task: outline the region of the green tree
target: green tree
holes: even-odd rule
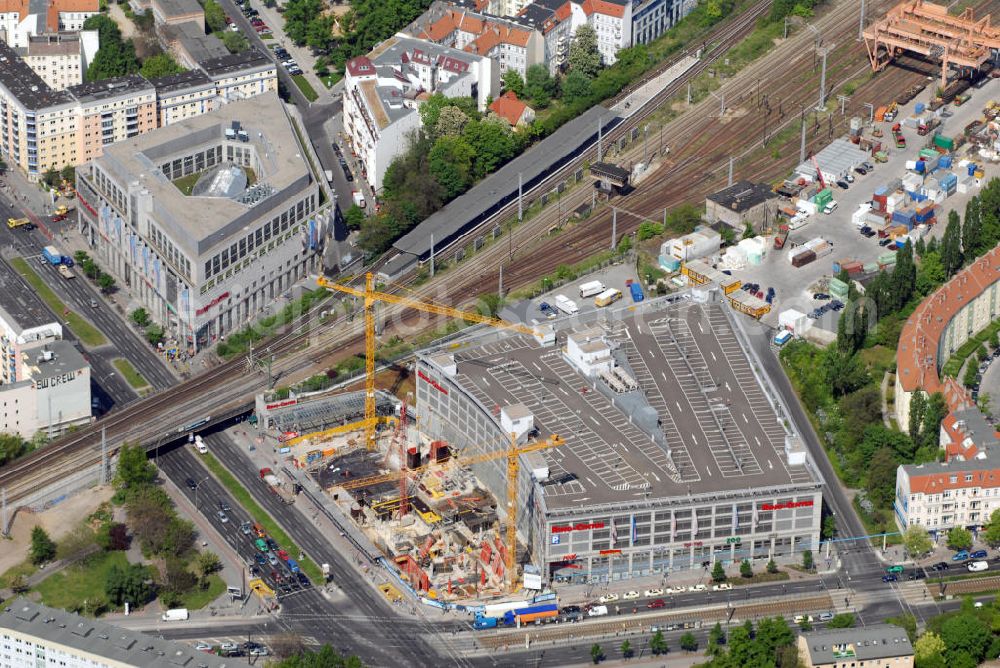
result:
[[[917,666],[921,666],[932,659],[937,658],[942,660],[946,649],[945,643],[938,634],[931,631],[927,631],[917,639],[914,645],[915,662]]]
[[[299,652],[273,665],[277,668],[363,668],[361,661],[355,656],[344,657],[339,654],[329,645],[325,645],[316,653],[305,651]]]
[[[650,221],[645,221],[639,224],[637,231],[637,239],[641,242],[655,237],[663,233],[663,226],[662,224]]]
[[[919,388],[913,394],[910,404],[910,412],[909,417],[908,432],[911,438],[915,440],[919,438],[926,409],[926,397],[923,391]]]
[[[504,90],[513,92],[520,100],[525,97],[525,83],[523,78],[517,70],[510,68],[502,75],[502,81]]]
[[[31,563],[37,565],[52,561],[56,554],[56,546],[44,528],[37,524],[32,530],[31,535],[31,545],[29,554]]]
[[[145,332],[146,337],[151,345],[156,346],[164,340],[164,331],[162,327],[154,324],[148,327]]]
[[[496,293],[484,293],[479,296],[477,308],[481,315],[495,318],[504,304],[504,298]]]
[[[694,635],[689,631],[683,634],[679,639],[679,645],[684,651],[693,652],[698,649],[698,642]]]
[[[131,312],[130,317],[134,323],[140,327],[145,327],[149,325],[151,321],[148,312],[145,308],[139,307]]]
[[[829,540],[833,538],[837,535],[837,526],[835,517],[831,514],[824,517],[822,521],[822,525],[821,538],[824,540]]]
[[[624,659],[630,659],[633,655],[633,650],[630,642],[626,639],[621,645],[620,649]]]
[[[596,77],[601,68],[602,60],[598,45],[597,34],[592,26],[585,24],[578,28],[574,37],[571,41],[567,60],[570,71],[575,71],[590,79]]]
[[[221,40],[228,51],[232,54],[241,53],[249,48],[249,43],[243,33],[226,30],[221,35]]]
[[[769,559],[768,564],[767,562],[766,569],[769,574],[774,574],[778,572],[778,568],[776,564],[773,559]]]
[[[10,577],[8,581],[8,586],[14,594],[22,594],[30,590],[30,588],[24,575],[17,573]]]
[[[463,138],[474,151],[474,178],[480,179],[495,171],[515,155],[516,147],[512,132],[506,121],[496,118],[488,118],[481,121],[470,121],[463,130]]]
[[[219,3],[215,0],[206,0],[202,3],[205,25],[209,32],[216,32],[225,31],[227,27],[225,19],[225,12]]]
[[[105,579],[105,592],[113,605],[120,606],[127,602],[136,607],[143,605],[151,599],[153,591],[146,567],[140,564],[130,564],[123,569],[116,564],[108,570]]]
[[[590,652],[591,658],[595,665],[600,663],[604,658],[604,654],[603,650],[600,645],[596,643],[592,645]]]
[[[314,18],[308,23],[306,28],[305,43],[312,49],[319,52],[324,52],[329,50],[335,45],[334,30],[336,23],[336,17],[331,14],[324,14]]]
[[[74,165],[68,164],[63,167],[60,171],[61,178],[71,184],[75,185],[76,181],[76,175]]]
[[[951,277],[962,267],[963,259],[960,221],[958,213],[953,210],[949,212],[947,225],[941,241],[941,260],[947,276]]]
[[[721,561],[716,561],[713,567],[712,573],[712,577],[713,581],[718,583],[726,581],[726,574],[723,565]]]
[[[716,622],[715,626],[710,630],[708,638],[709,649],[715,648],[722,645],[725,639],[725,635],[720,622]]]
[[[531,99],[535,108],[542,109],[548,107],[557,90],[557,85],[554,79],[550,75],[547,66],[543,64],[536,64],[527,68],[525,79],[525,92]]]
[[[964,652],[973,659],[973,666],[982,659],[991,637],[990,629],[977,617],[970,613],[964,613],[949,618],[941,625],[941,639],[947,648],[946,656],[949,660],[949,665],[954,665],[959,658],[955,655],[960,652]]]
[[[43,173],[42,180],[43,183],[50,188],[57,186],[59,181],[59,172],[54,167],[50,167]]]
[[[668,645],[663,635],[662,631],[658,629],[650,640],[650,651],[655,657],[668,652]]]
[[[813,630],[813,626],[811,622],[808,617],[803,617],[799,622],[799,628],[800,632],[805,633],[809,632]]]
[[[813,554],[811,550],[805,550],[802,554],[802,563],[803,567],[807,570],[811,570],[815,567]]]
[[[903,544],[906,551],[911,557],[917,558],[930,552],[933,547],[933,542],[928,534],[927,530],[918,525],[910,525],[903,534]]]
[[[751,563],[748,559],[744,559],[740,565],[740,571],[741,577],[746,578],[753,578],[753,571]]]
[[[429,171],[444,190],[449,200],[466,191],[472,182],[472,162],[476,152],[462,137],[444,136],[436,140],[429,156]]]
[[[898,467],[898,463],[894,454],[889,448],[883,447],[878,449],[872,457],[869,464],[866,477],[865,488],[868,494],[868,498],[878,507],[889,507],[894,497],[895,491],[895,475]]]
[[[995,548],[1000,546],[1000,508],[992,512],[988,521],[982,530],[981,535],[987,544]]]
[[[439,113],[437,122],[434,127],[435,136],[439,137],[448,135],[453,136],[461,135],[464,129],[469,122],[469,117],[458,107],[449,105],[442,108]]]
[[[591,80],[584,74],[576,70],[571,70],[564,78],[562,86],[562,94],[564,102],[569,106],[578,102],[590,100],[592,93]]]
[[[160,53],[146,59],[142,64],[140,70],[140,74],[147,79],[154,79],[160,77],[176,74],[186,71],[183,67],[176,62],[171,54],[167,53]]]
[[[360,230],[366,218],[365,210],[356,205],[352,205],[344,214],[344,222],[348,229],[353,230]]]
[[[152,484],[157,475],[155,467],[148,459],[145,449],[141,445],[124,443],[121,447],[118,454],[118,460],[115,478],[116,484],[119,488],[135,489]]]
[[[948,547],[954,550],[967,550],[971,548],[973,543],[973,539],[971,534],[967,529],[960,527],[955,527],[950,529],[947,535],[947,543]]]
[[[120,30],[113,20],[104,14],[98,14],[87,18],[83,25],[83,30],[97,30],[99,38],[99,48],[88,68],[86,75],[87,81],[96,81],[138,72],[140,67],[132,40],[123,41]]]
[[[941,392],[936,392],[930,396],[925,409],[920,440],[917,444],[917,448],[925,447],[934,450],[938,448],[939,435],[941,422],[947,414],[948,410],[945,400]]]
[[[114,277],[106,273],[101,273],[98,278],[98,285],[103,293],[108,293],[112,292],[116,285]]]
[[[854,626],[855,622],[855,616],[851,613],[839,613],[832,618],[828,623],[828,628],[849,628]]]
[[[0,466],[1,466],[25,454],[29,451],[28,443],[22,438],[16,434],[6,433],[0,433]]]
[[[205,551],[199,553],[195,559],[194,564],[195,572],[202,581],[222,569],[222,562],[218,555],[209,551]]]
[[[322,0],[289,0],[285,5],[284,17],[285,21],[284,29],[286,34],[298,46],[305,45],[308,32],[308,26],[313,20],[322,15],[325,8]]]
[[[971,259],[980,256],[984,250],[984,242],[980,209],[980,201],[978,197],[972,197],[966,205],[964,221],[962,231],[962,245],[965,256]]]

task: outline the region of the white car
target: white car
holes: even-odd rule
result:
[[[703,592],[707,590],[707,586],[704,584],[695,584],[697,585],[692,585],[688,587],[688,592]]]
[[[632,591],[626,592],[623,596],[622,595],[623,600],[637,600],[640,596],[639,591]]]
[[[647,589],[644,593],[644,597],[653,598],[661,596],[665,593],[663,589]]]
[[[197,651],[209,652],[213,651],[213,645],[203,642],[198,642],[194,647]]]
[[[713,585],[712,590],[715,591],[724,591],[733,589],[731,583],[722,583],[717,585]]]
[[[680,594],[686,592],[686,588],[682,587],[668,587],[665,589],[665,593],[670,594]]]
[[[795,624],[800,624],[804,622],[804,621],[808,621],[809,623],[813,622],[813,617],[810,615],[806,616],[802,615],[796,615],[793,620]]]
[[[967,563],[967,569],[971,572],[975,572],[986,571],[989,567],[988,562],[984,561],[975,561]]]
[[[605,603],[614,602],[619,600],[619,595],[615,593],[611,593],[603,595],[599,598],[599,603]]]

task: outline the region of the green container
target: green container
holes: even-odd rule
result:
[[[839,299],[843,300],[847,299],[849,291],[846,288],[842,290],[830,287],[829,292],[831,295]]]
[[[830,279],[829,285],[830,292],[841,291],[847,292],[848,288],[848,284],[835,277]]]
[[[919,155],[920,157],[929,158],[937,158],[941,155],[939,152],[933,149],[928,148],[920,149]]]
[[[878,255],[878,264],[882,265],[887,264],[894,264],[896,261],[896,253],[891,251]]]
[[[953,138],[938,134],[934,136],[933,143],[934,145],[945,149],[949,151],[954,150],[954,140]]]
[[[815,203],[819,206],[822,207],[829,203],[832,199],[832,192],[828,189],[824,189],[817,193],[814,199]]]
[[[863,265],[863,271],[867,274],[874,273],[878,271],[878,263],[867,263]]]

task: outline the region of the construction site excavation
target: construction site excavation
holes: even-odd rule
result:
[[[719,288],[697,288],[680,294],[536,325],[528,335],[505,322],[502,330],[483,326],[455,341],[418,352],[413,366],[417,394],[398,398],[377,391],[374,420],[364,416],[364,393],[261,400],[257,408],[266,428],[279,432],[286,461],[309,470],[316,481],[334,498],[416,594],[446,606],[501,595],[516,589],[542,590],[557,582],[600,583],[751,560],[794,560],[820,544],[821,482],[798,435],[790,430],[768,382],[748,356],[739,327]],[[366,431],[373,424],[375,448],[367,447]]]

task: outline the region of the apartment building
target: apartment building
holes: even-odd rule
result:
[[[83,83],[88,66],[99,48],[99,40],[97,31],[83,31],[72,33],[66,32],[37,35],[29,37],[27,47],[16,50],[26,64],[53,90],[62,90]]]
[[[217,105],[217,97],[215,83],[201,70],[192,70],[185,72],[149,80],[156,90],[158,127],[162,127],[212,111]]]
[[[156,25],[168,24],[177,25],[189,22],[193,22],[198,25],[203,33],[205,32],[204,11],[200,3],[196,0],[151,0],[150,7],[153,13]]]
[[[76,156],[77,163],[83,163],[100,156],[106,146],[157,128],[156,91],[152,84],[137,73],[113,79],[87,83],[70,88],[69,92],[75,97],[78,103],[77,149]]]
[[[861,628],[834,629],[828,628],[807,632],[798,636],[797,645],[800,665],[810,668],[855,668],[859,667],[884,668],[914,668],[914,649],[905,630],[898,626],[886,624],[869,624]]]
[[[70,32],[81,31],[86,19],[99,13],[99,0],[0,0],[0,40],[14,48],[26,48],[30,37],[46,33]]]
[[[200,72],[181,79],[170,79],[161,85],[164,96],[161,100],[156,86],[139,75],[133,75],[72,86],[60,91],[53,88],[6,44],[0,43],[0,156],[35,182],[48,169],[80,164],[98,157],[107,145],[153,130],[162,124],[208,111],[220,104],[277,90],[277,72],[274,64],[256,49],[199,63]]]
[[[197,650],[188,644],[163,640],[154,636],[31,602],[22,597],[10,601],[0,612],[0,664],[8,668],[38,668],[42,666],[58,666],[62,668],[174,668],[182,666],[193,668],[222,668],[236,664],[233,660]]]
[[[488,99],[498,96],[500,85],[500,70],[489,57],[477,55],[399,34],[381,44],[367,56],[356,57],[347,62],[343,96],[344,129],[352,148],[357,155],[366,179],[377,192],[381,188],[384,174],[392,160],[406,150],[410,135],[420,128],[419,103],[429,95],[439,93],[449,97],[474,97],[480,110],[485,110]]]
[[[256,317],[267,305],[318,266],[331,212],[319,205],[319,185],[302,156],[304,152],[276,92],[248,100],[238,101],[106,147],[103,155],[76,170],[81,230],[101,266],[114,275],[124,290],[170,333],[195,348],[207,346]],[[191,191],[182,191],[176,180],[199,175]]]
[[[501,77],[507,70],[515,70],[524,78],[528,67],[545,62],[545,50],[544,35],[532,26],[515,18],[507,19],[462,9],[445,7],[441,16],[416,33],[419,38],[477,55],[489,57],[499,64]]]

